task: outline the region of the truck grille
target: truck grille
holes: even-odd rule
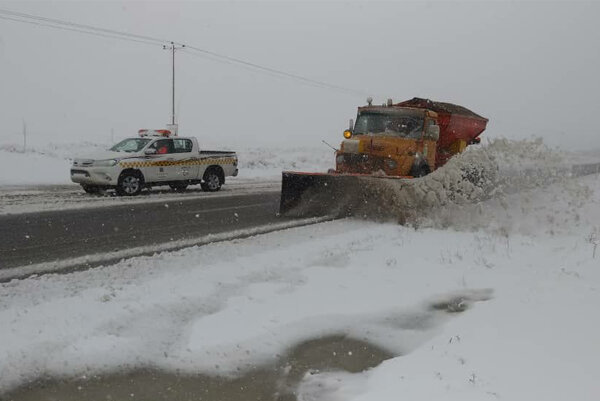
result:
[[[338,156],[337,163],[337,170],[341,172],[352,173],[369,174],[384,168],[383,166],[382,159],[377,157],[371,157],[367,154],[352,154],[344,153],[342,158]]]
[[[366,154],[364,154],[344,153],[344,163],[351,164],[356,164],[365,163],[369,161],[369,156]]]

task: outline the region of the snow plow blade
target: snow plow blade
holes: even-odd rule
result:
[[[303,217],[324,216],[329,215],[336,216],[347,216],[352,214],[353,205],[359,197],[360,188],[359,177],[350,175],[315,173],[282,172],[282,185],[280,205],[280,214],[288,216]]]
[[[376,176],[368,174],[311,173],[283,171],[282,176],[282,188],[280,202],[280,214],[293,217],[312,217],[321,216],[344,217],[368,214],[382,215],[388,213],[394,192],[389,190],[391,183],[395,184],[391,187],[398,189],[404,187],[408,182],[413,180],[406,177],[390,176]]]

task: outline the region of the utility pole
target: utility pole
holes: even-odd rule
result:
[[[185,48],[185,45],[177,45],[173,42],[171,42],[170,46],[163,45],[163,49],[167,50],[171,50],[172,54],[172,115],[171,124],[175,126],[175,51],[179,49]]]
[[[25,120],[23,118],[23,153],[27,152],[26,151],[27,141],[27,129]]]

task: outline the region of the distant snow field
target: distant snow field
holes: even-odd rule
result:
[[[371,342],[396,356],[365,372],[308,371],[297,387],[298,400],[516,400],[598,400],[600,324],[597,318],[600,296],[600,178],[596,175],[501,196],[477,204],[450,206],[422,219],[418,228],[356,220],[344,220],[123,261],[118,264],[70,274],[42,276],[0,284],[0,391],[46,375],[72,377],[141,366],[182,372],[235,375],[253,366],[271,362],[298,342],[336,333]]]
[[[18,186],[72,184],[69,171],[73,159],[103,149],[108,149],[111,145],[107,143],[97,143],[85,141],[77,142],[57,142],[48,141],[28,146],[24,151],[23,146],[10,142],[0,142],[0,186]],[[283,170],[324,172],[335,167],[335,155],[332,149],[323,144],[322,146],[291,147],[287,148],[255,147],[244,147],[236,149],[239,159],[239,175],[236,180],[255,179],[279,179]],[[553,151],[547,153],[553,156],[561,155],[568,163],[598,162],[600,158],[600,149],[568,153]],[[495,140],[496,149],[500,148],[499,144],[506,143],[505,156],[512,155],[516,151],[524,152],[531,149],[537,151],[541,148],[546,149],[543,144],[530,141],[509,141]]]
[[[67,160],[38,153],[24,153],[8,151],[0,148],[0,168],[2,172],[0,175],[0,185],[29,185],[52,184],[67,184],[71,182],[68,172],[70,168],[70,162]]]
[[[0,186],[43,185],[66,184],[71,183],[69,170],[73,159],[100,149],[107,149],[111,145],[86,142],[62,143],[50,143],[29,147],[24,151],[22,146],[5,143],[0,145]],[[282,170],[326,171],[334,166],[335,157],[331,149],[324,145],[320,147],[270,148],[246,148],[236,149],[239,159],[239,179],[270,178],[280,178]]]

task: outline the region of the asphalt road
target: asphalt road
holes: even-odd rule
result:
[[[285,221],[287,219],[277,216],[279,205],[279,192],[270,192],[230,196],[206,197],[160,202],[128,204],[104,207],[42,212],[0,216],[0,269],[5,269],[60,260],[98,253],[110,253],[128,248],[158,244],[238,230]]]
[[[0,214],[0,281],[33,273],[80,268],[119,259],[123,257],[152,253],[157,249],[175,249],[208,242],[195,240],[214,234],[230,233],[234,231],[274,225],[271,231],[295,219],[278,216],[280,192],[270,183],[254,192],[244,192],[257,185],[252,182],[249,188],[241,186],[229,194],[224,191],[212,194],[199,191],[179,194],[173,193],[152,193],[146,197],[122,198],[80,196],[74,197],[71,187],[62,190],[58,187],[56,197],[46,190],[20,191],[7,190],[5,194],[0,193],[0,203],[9,205],[8,211],[33,200],[32,207],[48,206],[40,203],[40,198],[50,201],[53,210],[30,212],[12,214]],[[576,177],[600,172],[600,162],[573,166],[571,173]],[[73,263],[59,267],[37,268],[41,264],[47,264],[71,259]],[[73,258],[102,255],[94,261],[79,262]],[[123,251],[135,249],[141,247],[148,249],[124,256]],[[294,225],[310,224],[299,221]],[[178,245],[177,241],[184,241],[185,245]],[[65,210],[58,210],[61,204]]]

